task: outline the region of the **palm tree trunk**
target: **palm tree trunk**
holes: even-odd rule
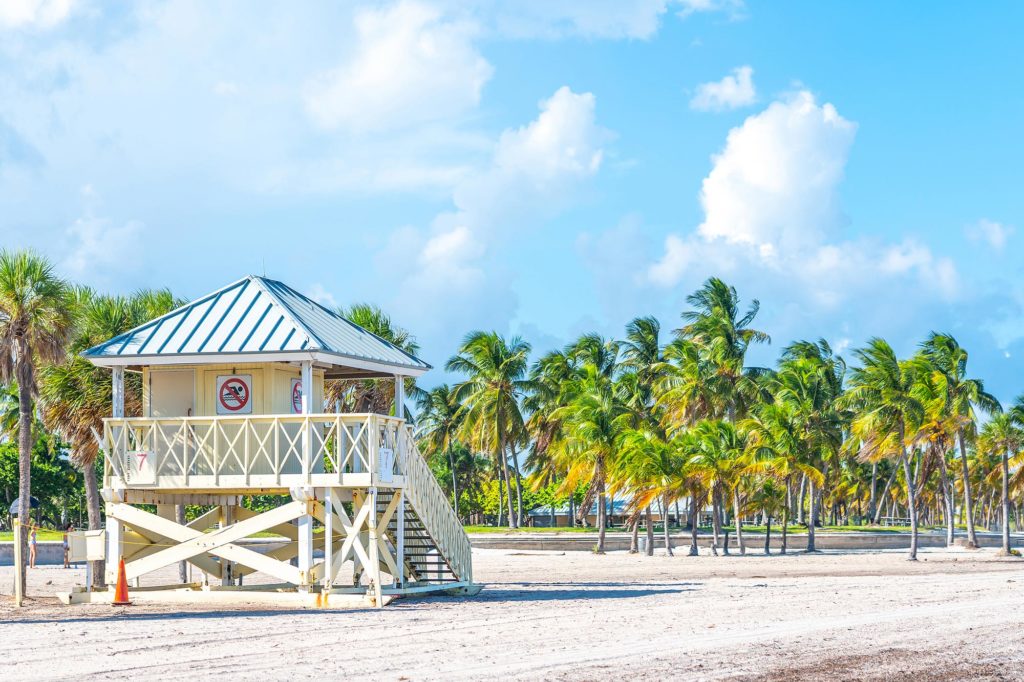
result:
[[[605,483],[603,480],[599,482],[597,511],[598,533],[598,543],[596,549],[597,553],[603,554],[605,550],[606,520],[606,511],[605,502],[606,496],[605,487]]]
[[[666,553],[669,556],[674,556],[671,545],[668,517],[669,502],[668,497],[668,493],[664,493],[662,505],[663,509],[663,530]]]
[[[815,526],[817,514],[817,508],[818,496],[816,492],[817,487],[811,480],[807,480],[810,498],[810,503],[809,518],[807,524],[807,528],[808,534],[806,552],[816,552],[815,539]]]
[[[806,475],[803,475],[801,479],[798,498],[797,513],[797,523],[803,526],[805,519],[805,513],[804,513],[806,489],[808,481]]]
[[[953,546],[955,537],[955,504],[952,487],[943,453],[935,451],[939,459],[940,477],[940,482],[942,489],[943,496],[944,512],[946,519],[946,547]]]
[[[872,462],[872,471],[870,489],[870,493],[868,505],[868,517],[873,518],[875,513],[877,480],[877,462]]]
[[[908,560],[913,561],[917,561],[918,537],[918,514],[916,506],[915,493],[915,486],[911,470],[909,458],[905,450],[901,459],[907,481],[907,491],[909,516],[911,523],[911,542]],[[902,444],[904,435],[901,427],[900,432],[900,441]]]
[[[454,455],[451,447],[449,446],[447,450],[452,479],[453,493],[453,506],[454,512],[457,518],[459,517],[458,504],[458,492],[456,470],[454,460]]]
[[[100,530],[102,521],[100,497],[96,473],[95,462],[82,468],[83,477],[86,495],[88,526],[90,530]],[[92,576],[92,587],[99,588],[104,587],[104,560],[91,562]]]
[[[966,518],[967,532],[967,540],[966,547],[971,549],[978,548],[976,533],[972,511],[973,508],[969,469],[968,465],[966,448],[963,429],[958,429],[957,435],[961,457],[962,473],[962,479],[964,495],[964,505],[967,510]]]
[[[764,555],[770,555],[770,545],[771,523],[771,515],[766,512],[766,529],[764,547]]]
[[[1002,454],[1002,505],[1003,513],[1002,536],[1002,553],[1009,556],[1011,551],[1010,544],[1010,512],[1009,489],[1009,453],[1005,449]]]
[[[16,574],[15,578],[21,585],[20,594],[24,595],[26,591],[26,563],[28,556],[28,540],[31,523],[31,463],[32,441],[32,403],[29,383],[25,371],[18,371],[19,413],[19,430],[18,435],[19,457],[19,495],[18,518],[22,528],[20,535],[20,554],[22,561],[20,566],[15,567]],[[21,362],[27,362],[27,349],[21,348],[19,343],[18,354]]]
[[[721,519],[719,511],[719,496],[716,489],[712,488],[711,496],[712,502],[712,528],[713,534],[712,551],[713,555],[717,556],[721,530]]]
[[[689,556],[699,556],[698,543],[699,521],[698,494],[695,485],[691,491],[690,515],[691,535],[691,544],[689,550]]]
[[[500,467],[497,472],[498,476],[499,489],[498,512],[496,525],[501,526],[503,521],[504,499],[504,479]]]
[[[647,556],[654,556],[654,530],[650,504],[648,504],[646,508],[646,538],[647,542],[646,551]]]
[[[639,526],[641,514],[639,510],[634,516],[631,523],[631,537],[629,553],[631,554],[635,554],[639,552],[638,539]]]
[[[735,517],[734,521],[736,529],[737,544],[741,555],[745,555],[745,543],[742,528],[742,522],[740,508],[739,483],[734,489],[733,494],[734,516]]]
[[[506,487],[508,493],[506,497],[508,516],[508,525],[510,529],[514,529],[518,528],[518,524],[512,504],[512,489],[510,480],[508,462],[506,458],[505,450],[503,445],[500,456],[501,468]]]
[[[513,464],[516,482],[517,514],[517,526],[522,526],[524,522],[523,516],[522,493],[522,485],[520,468],[517,456],[514,448],[512,448],[511,456]]]

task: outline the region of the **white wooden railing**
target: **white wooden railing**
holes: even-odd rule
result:
[[[470,540],[433,473],[419,452],[410,426],[401,430],[399,467],[405,483],[405,492],[411,505],[419,516],[441,553],[446,559],[459,580],[472,583],[472,561]]]
[[[398,473],[395,468],[404,440],[398,435],[406,430],[401,419],[377,414],[317,414],[309,415],[283,415],[104,419],[104,442],[106,455],[105,486],[165,489],[234,488],[287,488],[296,486],[389,484]]]

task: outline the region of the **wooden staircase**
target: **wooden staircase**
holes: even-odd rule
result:
[[[454,583],[460,582],[460,578],[431,535],[430,531],[413,508],[405,501],[403,544],[406,570],[412,583],[420,585]],[[397,557],[398,551],[396,545],[399,535],[398,514],[392,516],[387,528],[387,536],[393,552]],[[397,491],[391,490],[381,490],[378,495],[377,508],[379,514],[383,512],[391,502]]]

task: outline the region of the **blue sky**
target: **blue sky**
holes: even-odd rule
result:
[[[632,316],[655,314],[671,330],[688,294],[710,275],[719,275],[762,304],[758,325],[773,335],[772,347],[755,350],[754,361],[769,364],[789,339],[823,337],[846,352],[876,334],[909,354],[931,329],[950,331],[971,351],[971,367],[1003,401],[1023,390],[1024,286],[1021,282],[1024,90],[1019,73],[1024,51],[1015,31],[1024,17],[1020,3],[740,2],[736,0],[524,0],[514,3],[442,0],[363,3],[144,2],[127,5],[86,0],[8,0],[0,5],[0,246],[36,248],[51,257],[67,277],[112,292],[167,285],[182,297],[198,296],[246,274],[264,272],[330,304],[377,302],[418,336],[425,360],[441,367],[467,331],[481,327],[523,335],[542,351],[587,330],[615,336]]]

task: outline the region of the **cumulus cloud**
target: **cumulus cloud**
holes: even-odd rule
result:
[[[473,43],[477,28],[472,22],[445,17],[437,8],[417,2],[405,1],[385,8],[360,10],[355,17],[357,35],[354,53],[339,67],[315,77],[306,87],[306,107],[313,120],[324,129],[346,128],[357,132],[385,130],[458,116],[478,104],[482,89],[493,73],[493,68],[479,53]]]
[[[993,221],[986,219],[982,219],[965,228],[966,235],[973,241],[981,241],[986,243],[992,248],[997,251],[1001,251],[1015,231],[1012,226]]]
[[[749,66],[742,66],[733,70],[732,74],[725,77],[719,81],[705,83],[698,86],[695,96],[690,100],[690,107],[695,110],[706,111],[718,111],[738,108],[751,105],[756,101],[756,91],[753,81],[753,69]]]
[[[816,307],[834,309],[858,293],[910,279],[920,290],[950,301],[958,296],[962,285],[952,259],[935,255],[927,246],[909,238],[896,245],[869,239],[850,240],[842,235],[846,221],[837,195],[857,126],[845,118],[829,103],[819,104],[810,92],[801,91],[773,103],[729,132],[724,149],[712,157],[712,169],[702,183],[700,198],[705,218],[693,233],[667,235],[662,255],[645,269],[648,284],[665,290],[697,274],[756,273],[761,286],[770,281]]]
[[[75,4],[74,0],[3,0],[0,4],[0,30],[5,28],[12,29],[27,28],[46,29],[53,28],[69,17]]]
[[[764,111],[751,117],[729,133],[724,150],[713,158],[713,168],[703,182],[700,197],[706,218],[698,229],[701,236],[776,250],[820,241],[829,226],[835,227],[840,221],[837,190],[856,131],[856,125],[840,116],[832,104],[818,105],[810,92],[802,91],[783,101],[775,101]]]

